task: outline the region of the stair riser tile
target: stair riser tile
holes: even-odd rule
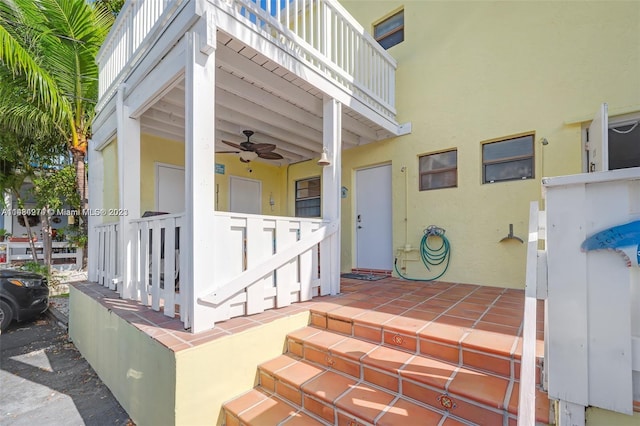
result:
[[[275,392],[275,384],[276,382],[274,377],[267,373],[261,370],[260,369],[259,378],[259,382],[261,387],[270,392]]]
[[[291,339],[288,339],[287,344],[288,352],[300,357],[303,357],[303,345],[299,342],[295,341]]]
[[[456,407],[449,411],[455,415],[468,421],[482,425],[499,425],[503,424],[503,419],[505,415],[502,413],[498,413],[465,401],[451,394],[452,399],[455,401]]]
[[[324,329],[328,328],[327,327],[327,318],[326,314],[321,314],[313,312],[311,314],[311,325]]]
[[[402,395],[423,403],[439,410],[444,410],[438,399],[444,392],[444,390],[436,390],[404,380],[403,379],[401,384],[402,388]]]
[[[380,328],[370,327],[362,324],[354,323],[353,328],[354,336],[373,342],[377,344],[382,343],[382,329]]]
[[[333,406],[321,401],[315,399],[310,397],[306,394],[303,394],[304,408],[310,412],[322,418],[331,423],[333,423],[335,419],[335,410]]]
[[[457,364],[459,363],[460,353],[459,348],[424,339],[420,339],[420,348],[419,353],[423,355],[429,356],[437,359],[452,363]]]
[[[352,323],[350,322],[330,317],[327,317],[327,329],[334,332],[350,336],[352,335]]]
[[[491,372],[506,378],[511,378],[511,361],[508,359],[496,357],[483,353],[463,350],[463,364],[477,369],[483,371]]]
[[[347,413],[338,412],[337,417],[337,426],[371,426],[372,424],[358,419],[354,417]]]
[[[399,380],[397,374],[393,375],[363,366],[363,375],[365,381],[379,386],[389,390],[396,393],[399,392]]]
[[[542,366],[538,364],[536,366],[536,373],[535,377],[537,386],[541,384],[542,372]],[[521,363],[517,361],[514,361],[514,378],[519,381],[520,379],[520,375]]]
[[[356,378],[360,378],[360,364],[337,356],[333,356],[324,351],[319,350],[313,347],[307,347],[304,348],[304,358],[309,361],[344,373]]]
[[[283,398],[289,401],[298,406],[302,406],[302,392],[300,389],[290,386],[286,384],[281,381],[276,381],[276,393]]]
[[[232,414],[225,410],[225,426],[241,426],[239,419],[232,415]]]
[[[417,344],[417,340],[416,336],[412,336],[405,334],[400,333],[393,331],[384,330],[383,334],[384,344],[389,347],[402,350],[409,352],[414,353],[416,352]]]

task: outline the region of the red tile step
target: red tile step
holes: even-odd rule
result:
[[[318,306],[311,308],[311,323],[315,327],[415,354],[431,357],[457,364],[461,363],[471,368],[502,376],[509,379],[519,379],[522,339],[516,335],[516,328],[482,321],[474,325],[474,320],[446,315],[440,315],[436,312],[411,309],[405,311],[399,315],[394,312],[373,311],[368,309],[349,306],[337,307]],[[543,341],[539,341],[537,365],[537,380],[540,384],[543,357]],[[468,303],[466,308],[460,308],[468,312],[468,317],[475,313],[473,304]],[[400,302],[394,301],[394,307]],[[512,334],[503,331],[508,329]]]
[[[298,424],[377,425],[409,425],[416,419],[421,419],[420,424],[504,424],[517,418],[517,381],[458,365],[313,327],[306,327],[289,334],[287,341],[287,353],[258,366],[259,387],[225,404],[226,424],[264,426],[282,424]],[[541,392],[538,396],[538,422],[549,423],[549,410],[547,396]]]

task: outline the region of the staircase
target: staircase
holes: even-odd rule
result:
[[[449,292],[445,300],[442,293],[426,295],[413,294],[415,301],[398,294],[398,298],[373,310],[367,305],[375,303],[375,295],[365,299],[345,300],[345,306],[319,303],[311,308],[311,325],[288,334],[284,354],[258,366],[258,386],[224,404],[226,426],[247,425],[255,426],[288,425],[448,425],[517,425],[519,363],[522,345],[520,337],[502,332],[513,327],[504,322],[520,326],[521,318],[509,316],[509,302],[519,306],[522,295],[508,290],[482,287],[471,290],[465,286],[462,293]],[[550,423],[549,399],[538,389],[536,397],[536,421],[540,424]],[[539,340],[537,368],[540,373],[543,345]],[[479,304],[484,293],[487,303]]]

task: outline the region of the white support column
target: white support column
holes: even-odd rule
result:
[[[128,106],[124,102],[125,85],[121,85],[118,90],[118,95],[116,104],[117,122],[117,141],[119,189],[119,207],[124,214],[119,217],[118,254],[117,276],[121,278],[121,283],[118,289],[121,296],[126,299],[134,298],[136,283],[136,267],[132,251],[132,236],[129,219],[140,218],[140,120],[130,118]]]
[[[89,209],[93,211],[98,211],[103,208],[104,176],[104,168],[102,152],[96,150],[97,141],[89,140],[89,146],[87,151],[89,167],[91,171],[88,175]],[[104,218],[94,215],[88,215],[88,251],[87,258],[88,280],[96,283],[98,279],[97,271],[98,265],[98,241],[95,232],[95,227],[101,223]]]
[[[323,149],[327,151],[327,155],[331,164],[323,168],[322,185],[322,219],[336,223],[339,230],[321,244],[321,293],[334,295],[340,292],[340,241],[341,173],[341,132],[341,104],[336,100],[332,98],[324,100],[323,111]]]
[[[186,292],[187,316],[185,324],[190,324],[192,333],[196,333],[213,327],[215,322],[215,310],[198,302],[198,298],[212,292],[216,287],[212,260],[216,254],[214,215],[215,169],[215,116],[214,112],[215,98],[215,28],[208,13],[196,26],[196,30],[187,34],[187,44],[185,78],[185,236],[182,248],[186,275],[180,274]]]

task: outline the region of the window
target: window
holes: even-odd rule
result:
[[[630,122],[620,122],[610,124],[608,131],[608,144],[609,170],[621,169],[640,166],[640,118]]]
[[[420,191],[453,187],[457,187],[457,151],[456,149],[439,153],[424,155],[419,157]]]
[[[296,181],[295,186],[295,217],[321,217],[321,195],[320,176],[306,179]]]
[[[387,49],[398,44],[404,40],[404,12],[403,10],[374,25],[374,39],[385,49]]]
[[[529,134],[489,143],[485,143],[482,147],[483,167],[483,183],[491,183],[510,180],[529,179],[534,177],[534,134]]]

